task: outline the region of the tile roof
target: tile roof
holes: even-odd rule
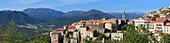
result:
[[[53,40],[55,41],[51,41],[54,42],[60,42],[57,40]]]
[[[133,22],[134,21],[129,19],[128,23],[129,22]]]
[[[164,22],[166,20],[157,19],[159,20],[154,21],[157,22]]]
[[[163,25],[166,26],[170,26],[170,25]]]
[[[63,31],[65,30],[60,28],[55,31]]]
[[[76,29],[76,26],[69,26],[68,29]]]
[[[151,21],[150,23],[155,23],[155,21]]]
[[[56,31],[52,31],[52,34],[58,34],[60,32]]]
[[[152,34],[157,34],[164,33],[162,34],[167,36],[167,34],[161,31],[157,31]]]
[[[92,32],[96,31],[94,30],[88,30],[86,31]]]

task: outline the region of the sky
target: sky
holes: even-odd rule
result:
[[[163,7],[169,7],[170,3],[170,0],[0,0],[0,10],[14,10],[21,11],[28,8],[49,8],[60,11],[66,12],[76,10],[80,10],[87,11],[91,9],[95,9],[100,10],[104,12],[114,12],[129,11],[137,11],[148,12],[146,13],[154,11],[157,9],[159,9]]]

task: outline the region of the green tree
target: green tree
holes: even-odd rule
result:
[[[21,30],[21,28],[18,28],[12,19],[10,23],[9,21],[9,25],[7,25],[3,28],[2,26],[1,30],[0,35],[1,33],[1,40],[0,41],[2,41],[4,43],[17,43],[28,42],[30,40],[26,37],[25,37]]]
[[[147,35],[148,34],[144,34],[145,27],[144,29],[143,26],[140,26],[140,28],[138,27],[133,26],[129,25],[128,25],[126,29],[126,32],[124,32],[123,41],[123,43],[148,43],[149,41]]]

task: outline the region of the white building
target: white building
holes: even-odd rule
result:
[[[113,39],[118,40],[123,39],[123,33],[111,33],[111,39]]]
[[[163,32],[170,34],[170,22],[169,22],[165,24],[163,30],[162,28]]]
[[[149,24],[149,23],[151,20],[147,18],[140,18],[138,19],[134,19],[134,25],[136,26],[140,26],[142,24],[143,26],[144,24],[147,29]]]

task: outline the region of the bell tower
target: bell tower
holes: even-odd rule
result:
[[[125,20],[125,11],[123,11],[122,15],[122,19]]]

